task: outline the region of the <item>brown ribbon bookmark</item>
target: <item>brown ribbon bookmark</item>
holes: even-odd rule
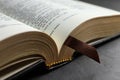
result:
[[[85,55],[91,58],[99,63],[100,63],[99,57],[96,49],[93,47],[79,40],[77,40],[77,39],[70,36],[69,36],[65,42],[64,44],[69,47],[83,54],[84,55]]]

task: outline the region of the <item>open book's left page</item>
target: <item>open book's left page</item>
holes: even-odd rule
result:
[[[32,31],[38,31],[38,30],[28,26],[22,23],[7,16],[1,13],[0,14],[0,35],[1,33],[0,37],[0,41],[1,41],[9,37],[22,33]]]
[[[31,26],[32,27],[36,28],[41,31],[47,34],[53,38],[56,43],[58,48],[58,54],[65,40],[73,29],[77,27],[81,21],[79,12],[77,10],[71,9],[68,7],[63,5],[57,4],[54,3],[48,0],[28,0],[11,0],[13,1],[5,0],[0,0],[0,11],[26,24]]]

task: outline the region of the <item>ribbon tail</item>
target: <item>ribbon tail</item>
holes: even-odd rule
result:
[[[100,63],[100,61],[98,53],[96,49],[96,48],[93,47],[89,45],[88,44],[81,41],[73,37],[69,36],[65,42],[64,45],[65,45],[83,54],[84,55],[89,56],[87,57],[91,58],[99,63]]]

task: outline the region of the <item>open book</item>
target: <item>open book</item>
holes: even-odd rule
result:
[[[120,13],[117,11],[112,10],[100,7],[90,4],[79,1],[67,0],[0,0],[0,53],[0,75],[1,79],[4,79],[20,71],[21,70],[26,68],[36,63],[41,59],[45,60],[46,67],[51,67],[57,64],[59,64],[63,62],[71,60],[75,50],[72,46],[71,48],[70,42],[74,43],[76,41],[80,42],[85,45],[95,43],[96,41],[99,42],[99,40],[103,39],[103,40],[120,33]],[[77,46],[76,42],[74,46],[74,47]],[[89,54],[88,55],[90,58]]]

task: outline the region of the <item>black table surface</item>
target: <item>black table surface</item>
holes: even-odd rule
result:
[[[28,75],[23,77],[23,79],[28,80],[120,80],[120,37],[116,37],[118,38],[113,39],[110,41],[104,44],[100,45],[97,49],[100,54],[99,53],[101,60],[101,64],[99,64],[96,62],[85,56],[82,56],[78,58],[70,63],[52,71],[43,75],[39,74],[41,73],[39,72],[28,73]],[[120,11],[120,0],[81,0],[83,1],[91,3],[102,6],[112,9]]]

